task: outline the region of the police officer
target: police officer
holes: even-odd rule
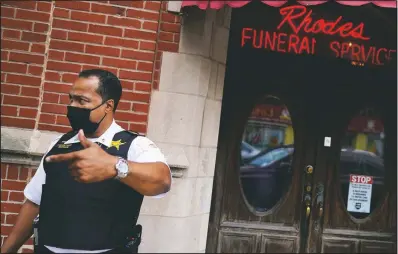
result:
[[[133,229],[136,224],[144,195],[159,197],[170,190],[171,180],[170,170],[163,155],[153,142],[146,138],[125,130],[114,122],[114,114],[122,94],[122,87],[118,78],[110,72],[99,69],[82,71],[70,89],[70,104],[67,108],[67,116],[73,131],[61,136],[52,142],[36,173],[24,190],[27,199],[22,207],[14,227],[1,249],[2,254],[16,252],[32,234],[32,221],[40,214],[37,240],[38,240],[37,253],[110,253],[131,252],[127,247]]]

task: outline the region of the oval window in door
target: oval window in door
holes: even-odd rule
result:
[[[348,213],[355,218],[360,219],[366,218],[380,203],[384,196],[384,179],[385,175],[384,160],[384,142],[385,136],[383,123],[381,119],[373,109],[367,108],[352,118],[346,131],[345,136],[342,142],[342,147],[340,157],[340,178],[341,192],[345,207]]]
[[[279,98],[267,96],[255,105],[250,114],[246,122],[241,144],[240,177],[241,188],[245,199],[251,210],[256,213],[263,213],[268,211],[273,208],[286,193],[290,186],[292,177],[292,164],[294,148],[294,136],[292,123],[288,109]]]

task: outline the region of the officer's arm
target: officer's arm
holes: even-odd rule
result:
[[[129,161],[129,173],[127,177],[120,181],[131,187],[143,195],[148,196],[153,196],[165,193],[170,189],[171,181],[170,169],[167,165],[161,162],[149,163],[138,163]]]
[[[39,206],[27,199],[23,205],[20,211],[15,224],[11,232],[1,248],[1,253],[16,253],[19,249],[29,238],[33,233],[33,221],[39,212]]]

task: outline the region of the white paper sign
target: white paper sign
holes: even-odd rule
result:
[[[371,196],[372,190],[373,178],[372,176],[358,175],[350,175],[350,182],[348,194],[347,205],[347,211],[351,212],[364,213],[370,213]]]

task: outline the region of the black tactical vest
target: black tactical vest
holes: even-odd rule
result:
[[[126,185],[115,179],[109,179],[101,182],[91,183],[80,183],[74,180],[69,171],[67,163],[43,163],[46,174],[46,182],[43,186],[40,209],[40,222],[38,230],[39,245],[44,245],[68,249],[91,250],[112,249],[126,244],[126,238],[136,224],[143,199],[142,195]],[[132,141],[138,136],[126,130],[115,134],[113,138],[113,145],[108,148],[98,143],[107,153],[127,159],[127,155]],[[64,135],[47,155],[61,154],[81,150],[81,143],[65,144],[63,143],[74,136],[77,132],[71,132]]]

